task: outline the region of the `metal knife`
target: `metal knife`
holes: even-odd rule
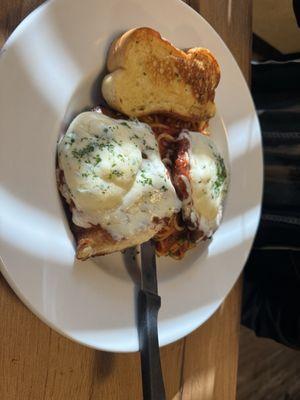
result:
[[[165,400],[166,398],[162,373],[158,340],[157,319],[159,310],[161,303],[161,299],[158,294],[157,281],[155,247],[153,241],[149,241],[141,244],[141,288],[138,297],[138,322],[139,340],[141,359],[142,378],[143,386],[143,396],[144,400]]]

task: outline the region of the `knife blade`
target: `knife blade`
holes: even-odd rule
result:
[[[155,246],[152,241],[147,241],[141,245],[141,288],[154,294],[158,294],[157,282],[156,263]]]
[[[159,348],[157,322],[158,313],[161,303],[161,299],[158,293],[157,283],[156,264],[155,247],[153,241],[149,241],[141,245],[141,287],[138,298],[138,326],[141,361],[143,392],[143,400],[165,400],[166,398],[162,373]]]

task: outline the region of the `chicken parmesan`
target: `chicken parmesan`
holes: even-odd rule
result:
[[[139,244],[153,237],[181,207],[181,203],[172,184],[169,172],[161,160],[157,143],[150,127],[138,121],[115,119],[98,112],[91,111],[80,114],[71,123],[66,133],[58,144],[58,172],[60,192],[70,207],[72,218],[72,225],[77,241],[77,256],[82,259],[99,254],[105,254]]]

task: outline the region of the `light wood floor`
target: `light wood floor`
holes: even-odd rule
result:
[[[241,328],[240,345],[239,367],[238,382],[238,391],[237,400],[300,400],[300,352],[289,349],[268,339],[256,338],[253,332],[243,327]]]

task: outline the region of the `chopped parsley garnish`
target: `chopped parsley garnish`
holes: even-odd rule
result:
[[[118,141],[113,138],[111,140],[115,143],[119,145],[119,146],[123,143],[121,142],[119,143]]]
[[[166,186],[164,184],[160,189],[165,192],[168,190]]]
[[[84,173],[80,174],[83,175],[81,176],[86,178],[90,175],[88,173]]]
[[[107,149],[110,153],[114,154],[114,144],[111,143],[107,141],[104,141],[99,143],[99,141],[93,141],[81,148],[76,148],[72,150],[72,154],[74,158],[75,158],[79,161],[83,161],[86,163],[91,163],[91,161],[89,157],[91,153],[97,149],[97,148],[100,150]],[[103,160],[101,158],[97,153],[93,158],[95,161],[94,167],[95,166],[100,162]]]
[[[143,178],[139,181],[143,186],[148,185],[152,186],[153,185],[152,180],[151,178],[146,176],[145,173],[144,169],[143,171],[142,169],[141,178]]]
[[[120,177],[124,175],[124,172],[114,169],[115,170],[112,170],[109,176],[109,179],[111,179],[114,177],[112,176]]]
[[[151,151],[155,150],[153,147],[146,145],[146,150],[153,150]]]
[[[215,196],[219,196],[220,193],[225,180],[227,177],[227,175],[225,165],[223,160],[221,156],[215,154],[215,155],[217,162],[216,166],[217,168],[217,175],[216,179],[213,184],[212,187]]]
[[[117,156],[121,161],[125,162],[125,159],[123,155],[122,154],[118,154]]]
[[[134,139],[140,139],[138,135],[134,134],[136,135],[130,136],[130,140],[132,141]]]
[[[105,148],[111,153],[112,153],[113,155],[114,151],[115,146],[111,143],[108,142],[104,143],[99,143],[98,146],[100,150],[103,150]]]
[[[120,124],[129,128],[130,130],[131,128],[131,126],[126,122],[124,121],[120,123]]]
[[[96,166],[103,160],[101,158],[97,153],[95,157],[92,158],[95,160],[95,166]]]
[[[93,144],[89,143],[91,144],[89,144],[81,149],[76,149],[72,150],[72,155],[78,160],[94,151],[95,148]]]

